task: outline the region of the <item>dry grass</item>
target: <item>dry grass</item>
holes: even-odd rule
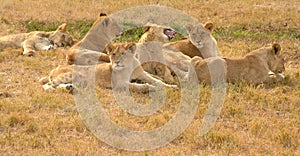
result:
[[[21,56],[21,49],[0,51],[0,105],[0,155],[157,155],[294,155],[300,155],[300,67],[299,63],[300,39],[300,2],[296,0],[277,1],[271,0],[262,2],[258,0],[218,1],[187,0],[183,1],[174,0],[168,1],[131,0],[131,1],[120,0],[103,1],[89,0],[64,1],[52,0],[26,1],[12,0],[2,4],[7,4],[0,7],[0,35],[29,31],[28,22],[49,25],[67,22],[71,25],[69,29],[75,37],[81,38],[90,25],[100,12],[113,13],[126,8],[146,4],[160,4],[174,7],[183,11],[202,22],[211,21],[217,26],[214,35],[217,39],[220,51],[226,56],[239,56],[260,47],[277,41],[282,45],[284,54],[287,61],[286,68],[287,78],[282,82],[275,84],[269,84],[254,86],[241,83],[233,85],[229,85],[224,106],[215,127],[204,137],[198,138],[197,134],[210,98],[210,88],[202,85],[199,107],[192,123],[185,132],[169,144],[153,151],[141,152],[130,152],[116,149],[98,140],[86,127],[77,113],[72,95],[64,91],[45,92],[37,81],[41,77],[47,75],[50,70],[60,64],[64,64],[64,54],[60,51],[40,52],[36,58],[29,58]],[[173,116],[177,109],[179,92],[169,91],[169,97],[161,110],[153,116],[143,118],[130,115],[121,110],[112,99],[112,91],[97,88],[97,91],[105,109],[113,120],[120,125],[137,130],[147,130],[156,128],[164,124]],[[146,95],[136,95],[138,102],[147,100]]]

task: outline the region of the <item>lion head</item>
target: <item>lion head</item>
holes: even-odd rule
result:
[[[268,73],[270,77],[282,78],[284,77],[282,73],[285,71],[285,67],[284,65],[285,61],[281,53],[281,47],[278,43],[274,43],[272,46],[266,47],[261,48],[245,56],[252,56],[254,55],[261,58],[265,58],[263,59],[265,60],[269,70],[271,71]]]
[[[112,18],[108,16],[104,13],[100,13],[99,17],[95,21],[92,26],[83,39],[75,44],[69,51],[66,57],[68,64],[72,64],[85,65],[89,62],[93,62],[96,63],[98,59],[93,58],[94,57],[101,57],[101,53],[97,54],[97,52],[105,52],[105,48],[107,44],[111,42],[112,38],[116,37],[122,31],[122,27]],[[90,53],[85,53],[88,51]],[[100,61],[102,59],[100,58],[99,58]]]
[[[143,26],[143,30],[144,34],[141,37],[139,41],[139,43],[141,43],[151,41],[159,41],[165,43],[172,39],[176,33],[177,32],[170,27],[160,25],[147,23],[147,24]]]
[[[132,60],[136,59],[135,58],[135,54],[136,44],[134,43],[114,43],[112,44],[108,44],[105,50],[109,56],[111,61],[112,67],[113,70],[118,71],[126,68],[127,65],[130,65],[130,63],[136,62]]]
[[[205,58],[219,56],[219,54],[216,40],[215,39],[211,34],[211,33],[213,30],[213,24],[209,22],[210,23],[207,23],[203,26],[202,24],[192,25],[186,25],[186,28],[189,34],[190,41],[197,47],[204,59]]]
[[[55,30],[52,34],[50,34],[49,38],[50,42],[54,45],[55,48],[60,47],[72,46],[74,43],[73,39],[70,34],[66,31],[67,24],[65,23],[61,25],[57,28],[56,32]]]
[[[89,31],[86,35],[81,41],[78,45],[80,47],[84,49],[87,49],[102,52],[105,48],[106,45],[111,42],[113,38],[119,35],[123,28],[119,25],[117,21],[111,17],[106,15],[105,13],[100,13],[100,15],[97,19],[93,24]]]

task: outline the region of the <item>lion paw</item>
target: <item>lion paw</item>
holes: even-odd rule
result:
[[[24,51],[23,54],[24,56],[33,57],[35,56],[35,51],[31,50],[32,51]]]
[[[167,86],[175,90],[178,90],[180,88],[176,85],[169,85]]]
[[[270,71],[268,73],[268,77],[271,78],[276,78],[276,74],[274,72]]]

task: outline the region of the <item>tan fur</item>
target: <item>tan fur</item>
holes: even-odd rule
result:
[[[67,53],[66,60],[68,64],[87,65],[95,64],[103,62],[109,62],[109,56],[103,52],[105,48],[106,44],[110,43],[112,38],[121,33],[121,27],[112,19],[105,14],[101,13],[97,20],[94,23],[83,39],[73,46],[71,47]]]
[[[183,54],[180,52],[174,52],[178,50],[173,47],[168,45],[164,45],[160,42],[145,42],[147,43],[138,44],[137,47],[136,56],[141,63],[144,70],[154,75],[156,75],[165,81],[174,83],[175,81],[174,77],[173,76],[172,69],[176,68],[176,71],[182,72],[183,73],[188,71],[188,65],[191,59],[187,56]]]
[[[198,56],[204,58],[218,56],[219,54],[217,46],[217,43],[215,39],[211,34],[213,30],[213,24],[209,22],[204,25],[205,26],[199,25],[194,26],[190,25],[187,25],[186,27],[189,34],[189,39],[182,40],[168,43],[170,45],[174,47],[184,54],[192,58],[193,57]]]
[[[203,82],[210,83],[211,81],[210,70],[208,70],[208,63],[216,67],[222,63],[224,62],[227,71],[226,76],[227,82],[234,82],[238,80],[243,80],[250,83],[256,84],[264,82],[273,79],[281,79],[284,77],[281,73],[285,70],[284,65],[284,61],[281,54],[281,48],[279,44],[274,44],[269,47],[264,47],[249,53],[243,57],[237,58],[213,58],[203,59],[199,57],[194,57],[191,62],[195,66],[196,72],[200,81]],[[214,70],[218,70],[217,68]]]
[[[95,72],[96,83],[100,86],[106,88],[122,88],[128,84],[132,91],[139,92],[147,92],[151,89],[154,89],[154,86],[159,85],[167,86],[168,87],[177,88],[177,86],[171,85],[166,84],[159,80],[152,77],[142,69],[138,60],[134,56],[136,45],[133,43],[121,43],[117,44],[109,44],[106,49],[110,57],[110,63],[96,64],[96,74]],[[77,75],[88,76],[81,73],[77,73],[80,71],[73,71],[74,65],[67,65],[65,66],[60,66],[52,71],[51,72],[48,78],[48,81],[44,80],[47,78],[43,78],[40,80],[44,85],[44,89],[55,88],[61,84],[72,84],[72,72],[76,72]],[[129,79],[137,79],[151,84],[153,85],[145,84],[141,84],[131,83]]]
[[[0,38],[0,50],[2,50],[6,48],[21,48],[22,46],[23,50],[24,48],[23,55],[31,56],[35,55],[36,50],[45,50],[56,49],[57,47],[61,47],[72,46],[74,42],[72,37],[67,33],[66,28],[67,24],[61,24],[56,31],[48,32],[40,31],[36,31],[28,33],[24,33],[12,35],[4,36]]]
[[[159,77],[164,80],[171,83],[175,81],[174,77],[172,75],[171,71],[165,64],[164,58],[162,52],[161,54],[162,43],[164,43],[168,42],[170,38],[165,34],[165,31],[168,30],[172,31],[174,34],[176,33],[172,28],[155,24],[151,24],[149,23],[143,26],[143,30],[144,34],[143,34],[138,42],[139,44],[138,46],[137,57],[142,64],[143,69],[148,72]],[[156,60],[160,60],[160,62],[152,62],[146,61],[150,59]],[[157,45],[152,45],[146,43],[148,42],[152,42],[155,41]]]
[[[168,42],[169,40],[168,36],[163,32],[167,29],[172,30],[175,32],[172,28],[165,26],[158,25],[149,23],[143,26],[143,30],[144,34],[143,34],[138,42],[139,43],[143,43],[151,41],[158,41],[164,43]]]

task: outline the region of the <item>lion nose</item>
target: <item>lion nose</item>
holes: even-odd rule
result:
[[[119,60],[114,62],[117,64],[121,63],[120,62]]]

